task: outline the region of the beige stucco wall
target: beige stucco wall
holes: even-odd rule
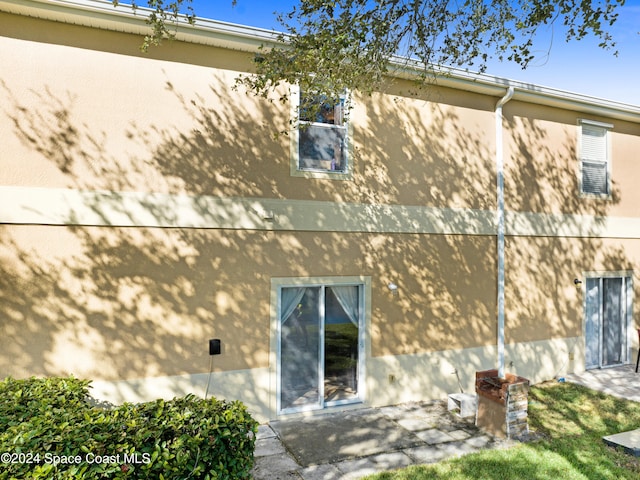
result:
[[[0,157],[0,321],[0,375],[76,375],[99,380],[103,393],[118,401],[201,391],[209,365],[207,339],[222,338],[223,352],[212,366],[220,395],[242,398],[267,419],[274,417],[274,339],[271,278],[365,276],[371,284],[366,357],[366,401],[372,405],[438,397],[459,388],[455,372],[466,390],[473,388],[473,371],[495,367],[497,280],[494,97],[434,85],[417,93],[410,82],[397,79],[369,98],[354,94],[352,125],[352,176],[345,181],[290,176],[290,137],[273,135],[287,128],[290,108],[232,88],[236,77],[250,66],[250,54],[176,42],[142,55],[138,36],[0,14],[0,95],[3,148]],[[614,120],[612,134],[614,195],[607,201],[579,196],[576,148],[578,114],[514,100],[504,106],[507,231],[506,254],[506,359],[517,373],[539,381],[583,367],[583,292],[572,283],[587,272],[633,272],[640,259],[638,200],[633,156],[640,148],[638,125]],[[389,293],[389,282],[399,285],[398,296]]]
[[[78,27],[22,19],[25,23],[16,35],[29,39],[2,38],[3,64],[12,66],[3,72],[3,104],[7,113],[2,130],[11,133],[3,157],[1,184],[125,191],[142,191],[223,195],[272,195],[270,184],[278,164],[288,165],[286,142],[272,140],[272,134],[284,128],[289,118],[277,114],[267,101],[259,101],[232,88],[238,73],[234,68],[243,60],[242,66],[248,66],[248,54],[172,43],[162,48],[163,58],[142,56],[138,50],[140,38]],[[13,25],[13,17],[2,15],[3,24]],[[109,46],[115,51],[96,49],[96,43]],[[100,35],[99,41],[87,43],[85,38]],[[191,63],[196,55],[205,64]],[[187,59],[179,64],[174,57]]]
[[[354,129],[354,139],[356,143],[356,167],[362,178],[356,179],[371,189],[371,193],[361,198],[360,201],[457,208],[495,209],[495,158],[492,98],[431,85],[416,91],[414,83],[397,79],[390,81],[383,93],[375,93],[369,98],[362,99],[362,121],[357,123]]]
[[[225,353],[216,360],[216,370],[235,370],[267,367],[270,349],[270,277],[344,276],[363,275],[372,277],[371,355],[375,356],[411,354],[450,349],[483,346],[495,343],[494,319],[495,289],[484,280],[494,277],[491,237],[466,236],[254,231],[206,229],[170,229],[40,226],[3,226],[1,256],[4,265],[2,315],[8,320],[2,340],[1,372],[14,376],[73,374],[110,380],[200,372],[208,369],[208,338],[222,338]],[[392,296],[386,287],[391,280],[400,286],[399,296]]]
[[[577,215],[584,215],[637,217],[640,213],[639,194],[635,185],[637,166],[635,158],[640,145],[640,126],[628,122],[517,101],[511,101],[505,107],[505,202],[507,210],[543,213],[563,213]],[[612,125],[609,135],[612,184],[612,195],[608,198],[595,198],[580,194],[579,138],[580,134],[579,122],[583,119]]]
[[[470,94],[454,95],[450,90],[434,88],[416,97],[409,95],[410,83],[399,81],[390,87],[392,95],[353,98],[353,179],[347,182],[291,177],[289,173],[289,136],[273,137],[288,128],[290,106],[249,96],[242,88],[234,89],[235,79],[251,65],[249,54],[172,42],[144,57],[139,51],[139,37],[10,16],[2,13],[0,23],[11,35],[1,38],[3,73],[2,103],[7,115],[1,119],[3,131],[11,132],[4,146],[0,174],[1,185],[74,188],[89,190],[141,191],[203,195],[256,197],[467,208],[490,208],[494,205],[491,132],[485,132],[492,115],[487,98]]]
[[[35,283],[34,267],[41,266],[36,294],[47,299],[37,307],[16,301],[10,312],[16,322],[5,339],[18,362],[5,361],[6,372],[14,375],[74,373],[108,379],[181,374],[206,369],[206,339],[216,336],[244,341],[226,343],[225,354],[215,368],[226,370],[266,367],[269,357],[268,279],[272,276],[339,275],[372,275],[375,291],[386,293],[385,282],[394,281],[402,287],[398,299],[377,293],[373,311],[372,355],[413,353],[493,343],[494,287],[484,281],[493,276],[491,237],[406,234],[392,222],[377,233],[334,234],[330,220],[311,226],[316,232],[285,232],[203,229],[148,229],[149,224],[133,218],[119,196],[124,192],[145,192],[170,195],[350,202],[354,203],[485,209],[493,208],[492,150],[484,129],[492,115],[487,98],[437,87],[413,96],[408,81],[389,84],[389,93],[353,101],[353,180],[346,182],[290,177],[287,137],[272,135],[286,128],[290,108],[232,89],[236,76],[251,63],[247,54],[172,42],[146,56],[138,52],[139,37],[1,14],[0,21],[7,33],[2,39],[3,63],[12,67],[3,72],[4,131],[9,132],[1,162],[0,184],[27,188],[117,192],[113,199],[73,200],[68,212],[58,223],[78,226],[5,226],[3,251],[12,279],[7,296],[17,299],[23,286]],[[130,216],[132,229],[104,228],[114,223],[105,212],[108,207]],[[36,222],[50,223],[47,200]],[[20,321],[33,333],[33,340],[25,341]],[[151,210],[157,222],[169,215]],[[450,316],[465,319],[465,323],[448,321]],[[27,190],[25,204],[33,202]]]
[[[585,275],[597,276],[597,271],[603,276],[615,272],[632,277],[636,300],[639,297],[637,268],[640,263],[640,239],[630,239],[555,237],[541,237],[508,237],[506,248],[507,277],[506,286],[506,343],[529,342],[555,338],[577,337],[583,335],[584,305],[584,284],[574,284],[574,279],[584,280]],[[635,301],[633,318],[637,318],[639,302]]]

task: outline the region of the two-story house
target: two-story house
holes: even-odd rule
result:
[[[457,391],[473,392],[476,371],[498,367],[538,382],[576,371],[629,363],[635,359],[638,268],[640,260],[640,164],[640,107],[487,76],[455,71],[436,76],[432,84],[417,91],[407,71],[370,96],[350,91],[343,101],[311,118],[296,108],[302,94],[294,85],[270,99],[258,98],[236,86],[237,76],[251,74],[252,58],[260,45],[272,41],[271,32],[206,20],[178,28],[176,40],[141,54],[144,17],[100,0],[5,0],[0,2],[0,376],[69,375],[92,379],[96,397],[115,402],[138,401],[191,393],[243,400],[259,420],[302,411],[440,398]],[[209,355],[209,339],[220,339],[221,354]]]

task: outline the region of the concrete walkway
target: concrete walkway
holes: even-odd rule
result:
[[[635,373],[635,364],[615,367],[589,370],[579,374],[571,374],[566,376],[566,381],[579,384],[595,390],[603,392],[618,397],[640,402],[640,373]]]
[[[447,458],[489,448],[498,448],[513,445],[514,441],[497,439],[479,430],[474,424],[474,418],[462,419],[447,411],[446,402],[424,402],[377,408],[364,408],[317,416],[276,421],[260,426],[256,443],[254,473],[254,480],[302,479],[309,480],[357,479],[369,474],[401,468],[414,464],[434,463]]]

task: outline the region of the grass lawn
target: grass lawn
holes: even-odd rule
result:
[[[606,446],[602,440],[603,436],[640,428],[640,403],[616,398],[572,384],[552,382],[532,387],[529,396],[529,426],[531,431],[540,434],[541,439],[517,445],[508,449],[483,451],[435,464],[414,466],[405,469],[368,476],[367,480],[483,480],[487,479],[512,480],[603,480],[640,479],[640,459]]]

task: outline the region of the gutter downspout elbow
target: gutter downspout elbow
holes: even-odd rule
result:
[[[503,97],[498,100],[495,107],[496,111],[500,108],[505,104],[511,100],[515,92],[515,90],[513,86],[509,86]]]
[[[509,86],[504,96],[496,103],[495,110],[496,167],[497,189],[497,297],[497,322],[498,326],[497,337],[498,369],[498,374],[499,378],[505,378],[505,337],[504,333],[505,311],[505,216],[504,193],[504,164],[503,141],[503,106],[512,99],[515,91],[513,86]]]

